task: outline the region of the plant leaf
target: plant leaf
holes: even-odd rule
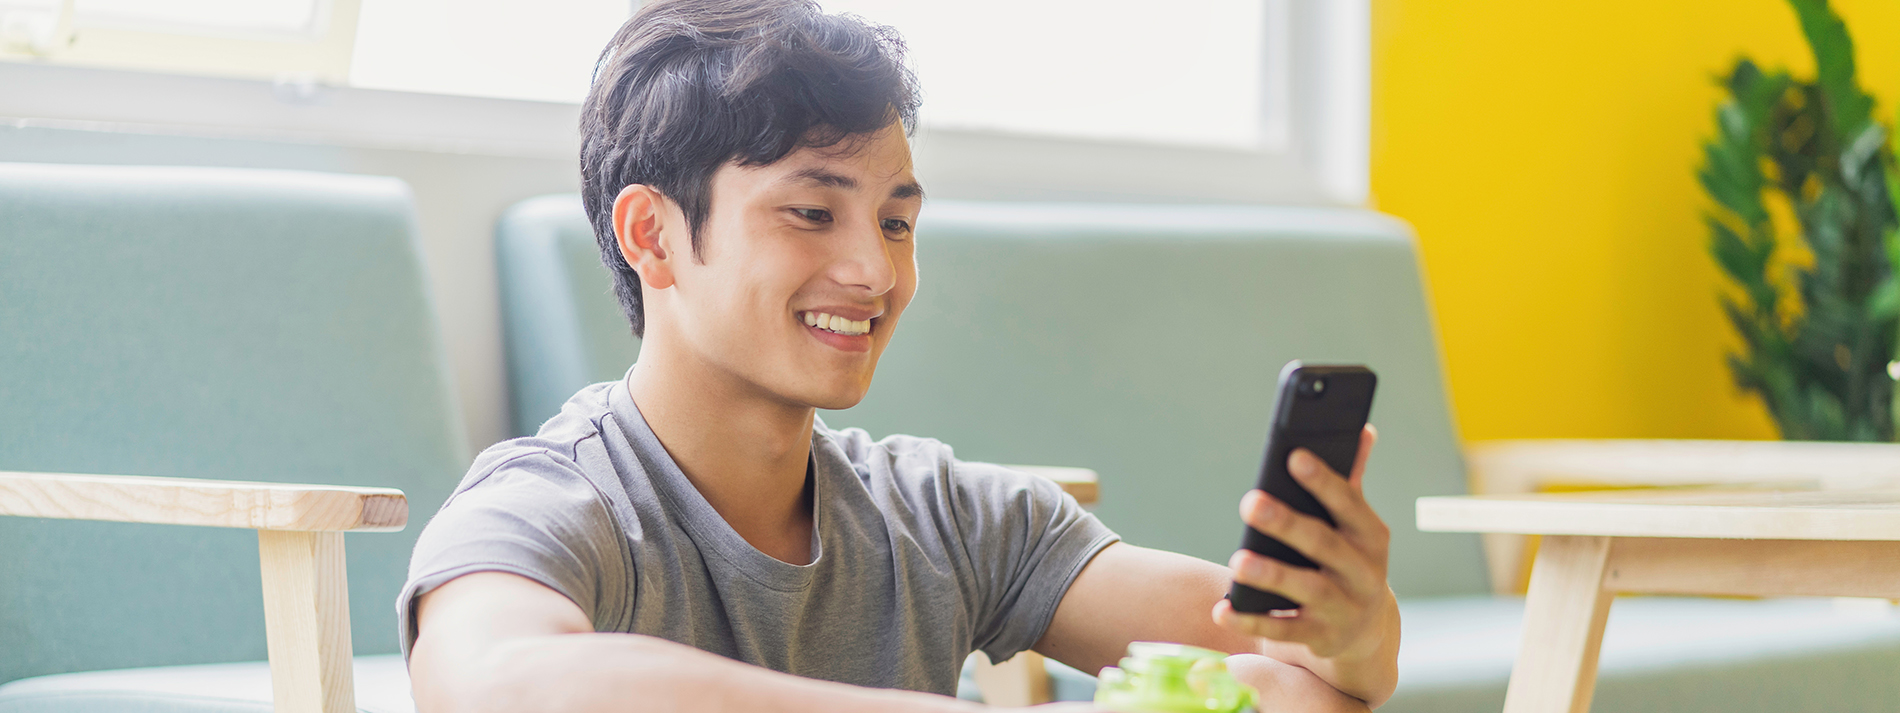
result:
[[[1829,122],[1835,134],[1845,140],[1858,135],[1862,127],[1871,120],[1873,101],[1860,88],[1855,78],[1856,70],[1852,40],[1843,21],[1834,13],[1825,0],[1790,0],[1815,57],[1818,83],[1827,101]]]

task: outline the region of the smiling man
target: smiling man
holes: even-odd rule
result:
[[[1088,672],[1113,663],[1131,640],[1179,641],[1227,651],[1237,676],[1261,689],[1268,711],[1354,711],[1382,702],[1396,685],[1397,609],[1385,580],[1387,530],[1360,493],[1361,460],[1345,480],[1302,451],[1291,469],[1336,515],[1338,530],[1253,492],[1240,502],[1241,519],[1305,552],[1321,569],[1294,569],[1242,551],[1226,566],[1126,544],[1050,482],[990,465],[959,461],[941,442],[828,428],[814,410],[847,408],[861,400],[917,286],[916,231],[923,200],[906,140],[919,102],[894,33],[793,0],[662,0],[644,5],[605,52],[583,113],[582,192],[620,301],[643,348],[625,379],[586,387],[534,436],[489,447],[422,534],[398,608],[420,711],[950,711],[974,706],[952,698],[961,662],[974,649],[1000,661],[1030,648]],[[1296,615],[1241,616],[1221,599],[1234,579],[1305,602]]]

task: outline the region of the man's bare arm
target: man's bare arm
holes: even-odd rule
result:
[[[1301,645],[1264,640],[1217,625],[1210,612],[1226,593],[1232,579],[1229,569],[1184,555],[1117,543],[1102,551],[1078,576],[1059,606],[1047,632],[1035,648],[1038,652],[1090,674],[1117,662],[1130,641],[1166,641],[1183,643],[1235,654],[1261,654],[1229,660],[1236,675],[1262,691],[1264,710],[1339,713],[1367,711],[1366,702],[1342,692],[1303,665],[1312,659]]]
[[[950,698],[916,692],[872,689],[802,678],[754,666],[653,637],[595,632],[581,610],[563,595],[527,578],[495,571],[464,575],[423,596],[418,603],[419,634],[409,664],[414,695],[420,713],[463,713],[535,711],[707,711],[805,711],[833,713],[912,711],[923,713],[979,710],[980,706]]]
[[[1359,710],[1385,702],[1396,688],[1400,613],[1386,581],[1389,531],[1364,498],[1362,486],[1366,460],[1377,438],[1369,426],[1362,436],[1360,455],[1348,477],[1342,478],[1309,452],[1298,449],[1289,460],[1290,471],[1336,518],[1337,528],[1295,511],[1256,489],[1241,500],[1241,519],[1254,528],[1282,540],[1320,565],[1316,570],[1298,568],[1242,550],[1224,567],[1181,555],[1118,544],[1107,548],[1083,569],[1069,589],[1037,650],[1090,673],[1114,662],[1130,640],[1176,641],[1229,652],[1259,654],[1273,661],[1246,663],[1248,676],[1272,675],[1255,683],[1277,710]],[[1234,581],[1289,595],[1304,606],[1293,616],[1241,614],[1222,599]]]

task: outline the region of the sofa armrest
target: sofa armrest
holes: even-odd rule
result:
[[[12,472],[0,471],[0,515],[290,531],[399,531],[406,525],[408,507],[404,494],[396,489],[131,476]]]

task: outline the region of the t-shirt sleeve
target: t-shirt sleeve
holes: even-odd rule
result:
[[[1044,634],[1070,584],[1092,557],[1119,538],[1051,480],[991,464],[954,461],[950,488],[962,538],[973,568],[978,592],[974,644],[994,661],[1001,661],[1033,646]]]
[[[531,579],[568,597],[586,614],[597,630],[613,624],[601,619],[627,594],[625,540],[601,495],[572,462],[543,450],[500,459],[482,475],[479,471],[451,497],[421,532],[411,562],[407,581],[397,601],[403,654],[408,657],[418,633],[415,609],[418,598],[453,579],[468,574],[487,571],[507,572]]]

